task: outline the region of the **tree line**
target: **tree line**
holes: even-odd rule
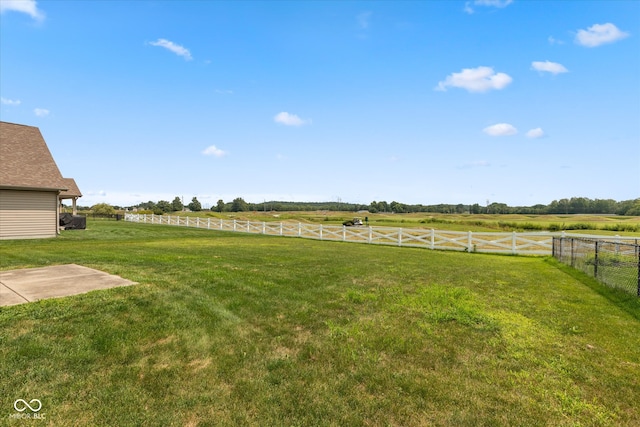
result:
[[[369,204],[364,204],[339,202],[303,202],[271,201],[259,203],[246,202],[243,198],[239,197],[227,203],[221,199],[209,210],[219,212],[270,211],[316,211],[320,210],[335,211],[367,211],[371,213],[419,213],[496,214],[611,214],[630,216],[640,216],[640,198],[636,199],[621,201],[610,199],[591,199],[583,197],[574,197],[567,199],[554,200],[549,205],[539,204],[531,206],[510,206],[504,203],[494,202],[486,205],[474,204],[437,204],[433,205],[413,204],[406,204],[395,201],[374,201]],[[172,202],[161,200],[157,202],[150,201],[128,208],[133,209],[147,211],[157,214],[169,213],[187,210],[196,212],[205,210],[195,196],[186,206],[180,197],[175,197]]]

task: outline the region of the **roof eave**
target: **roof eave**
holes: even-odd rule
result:
[[[0,189],[3,190],[29,191],[38,191],[55,192],[59,192],[68,190],[68,188],[54,187],[34,187],[14,185],[6,185],[0,184]]]

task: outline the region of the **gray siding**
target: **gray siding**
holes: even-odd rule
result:
[[[0,239],[19,239],[56,237],[58,225],[57,206],[57,192],[1,190],[0,191]]]

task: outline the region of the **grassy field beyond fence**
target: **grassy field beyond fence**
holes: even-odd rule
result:
[[[0,270],[76,262],[136,281],[138,285],[65,298],[0,308],[0,425],[24,425],[25,421],[11,417],[15,399],[40,399],[44,419],[27,421],[32,425],[161,426],[234,425],[331,426],[387,425],[466,426],[631,426],[640,425],[637,398],[640,394],[640,298],[611,290],[549,258],[484,255],[285,238],[89,219],[87,230],[66,231],[57,239],[0,242]]]

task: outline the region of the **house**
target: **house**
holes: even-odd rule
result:
[[[74,180],[69,178],[63,178],[38,128],[29,126],[0,121],[0,239],[17,239],[55,237],[59,231],[59,206],[62,199],[72,199],[75,214],[77,198],[82,196]]]

